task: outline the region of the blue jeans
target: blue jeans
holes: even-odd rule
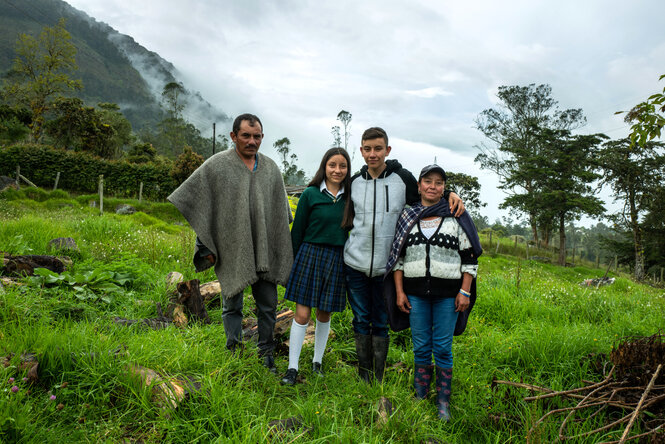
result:
[[[453,368],[452,346],[453,336],[458,314],[455,310],[455,298],[447,298],[433,299],[407,295],[411,308],[409,316],[414,353],[414,363],[422,365],[431,365],[433,353],[436,366],[443,368]]]
[[[359,334],[385,337],[388,337],[388,320],[387,313],[383,296],[383,276],[379,276],[371,278],[363,273],[345,265],[345,276],[347,285],[348,299],[354,315],[353,322],[354,331]]]

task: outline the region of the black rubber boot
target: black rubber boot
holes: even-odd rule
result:
[[[414,377],[414,384],[415,394],[417,399],[425,399],[429,392],[432,378],[433,370],[433,365],[429,365],[415,364]]]
[[[436,366],[436,380],[437,400],[436,402],[438,410],[438,415],[441,420],[448,422],[451,418],[449,409],[450,405],[451,386],[452,376],[452,368],[443,368]]]
[[[389,346],[389,337],[372,336],[372,343],[374,363],[374,375],[378,382],[381,383],[383,379],[384,372],[386,360],[387,355]]]
[[[371,380],[371,374],[373,367],[372,342],[372,336],[355,333],[355,342],[358,361],[358,369],[359,377],[364,381],[369,383]]]

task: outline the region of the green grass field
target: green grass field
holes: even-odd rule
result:
[[[524,443],[529,428],[546,412],[565,404],[558,401],[527,403],[521,399],[531,392],[491,384],[494,379],[522,382],[559,390],[582,386],[582,380],[601,380],[590,354],[609,353],[620,338],[632,335],[652,335],[664,327],[665,293],[617,275],[615,284],[597,289],[579,286],[583,279],[603,276],[605,270],[584,267],[564,268],[489,252],[480,259],[478,299],[466,333],[454,340],[453,421],[447,425],[438,421],[432,399],[419,403],[412,396],[413,360],[409,331],[393,334],[384,384],[369,386],[356,378],[351,310],[332,316],[332,334],[323,364],[326,377],[320,380],[309,372],[313,348],[305,345],[301,358],[302,383],[288,388],[259,364],[254,343],[239,358],[226,351],[220,308],[209,308],[212,324],[154,330],[139,326],[121,327],[112,322],[115,316],[130,319],[157,317],[155,303],[167,305],[169,297],[164,277],[173,270],[205,282],[216,279],[211,271],[196,275],[191,264],[195,235],[169,204],[143,204],[133,216],[113,215],[114,200],[105,201],[105,215],[87,205],[94,195],[73,199],[63,193],[47,194],[34,201],[15,193],[0,199],[0,251],[16,254],[46,254],[48,240],[58,237],[74,237],[80,249],[68,274],[73,281],[45,287],[37,278],[0,290],[0,357],[13,355],[6,367],[0,367],[0,442],[365,442],[378,443],[391,442],[508,443]],[[172,377],[187,378],[202,385],[175,409],[163,408],[153,400],[151,390],[141,385],[127,370],[136,364]],[[36,353],[39,361],[39,382],[30,385],[19,367],[22,353]],[[536,442],[554,442],[562,419],[554,416],[537,429]],[[597,428],[613,415],[611,411],[570,425],[568,435]],[[269,422],[297,416],[303,425],[289,431],[269,427]],[[395,406],[395,413],[383,423],[376,407],[383,396]],[[614,431],[575,441],[589,443],[619,439],[623,426]],[[285,373],[288,359],[285,348],[276,359],[280,375]],[[252,297],[246,298],[246,315],[252,316]],[[280,308],[293,306],[282,301],[280,288]]]

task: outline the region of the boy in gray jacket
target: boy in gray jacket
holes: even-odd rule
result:
[[[359,172],[351,178],[351,195],[348,199],[344,223],[351,228],[344,250],[345,270],[349,302],[354,316],[353,323],[360,378],[370,383],[373,375],[380,383],[382,381],[389,342],[386,308],[383,297],[383,277],[397,221],[405,205],[419,202],[416,178],[396,160],[385,160],[391,150],[386,132],[381,128],[372,126],[363,133],[360,151],[366,163]],[[457,216],[464,212],[464,205],[457,195],[446,190],[444,197],[449,200],[451,209]]]

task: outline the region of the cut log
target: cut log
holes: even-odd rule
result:
[[[15,279],[6,277],[0,277],[0,282],[5,286],[18,286],[23,285],[22,283]]]
[[[185,399],[186,391],[184,382],[174,378],[165,378],[155,371],[148,368],[136,365],[126,367],[131,376],[139,378],[142,384],[150,388],[153,392],[153,400],[161,409],[174,409],[178,407],[179,403]]]
[[[173,310],[173,324],[180,328],[186,328],[188,321],[187,317],[184,312],[185,309],[183,305],[177,304]]]
[[[23,276],[30,276],[34,275],[34,269],[39,268],[45,268],[56,273],[61,273],[66,270],[65,259],[54,256],[42,255],[21,255],[17,256],[9,255],[3,258],[4,273],[8,275]],[[66,259],[71,263],[71,259],[67,258]]]
[[[182,274],[178,272],[174,271],[172,271],[166,276],[166,280],[167,288],[175,287],[176,285],[184,280],[184,278]]]
[[[153,329],[159,329],[174,325],[180,328],[184,328],[188,325],[190,321],[201,321],[207,324],[211,322],[202,296],[199,287],[199,281],[196,279],[183,282],[178,282],[183,276],[176,272],[171,272],[167,277],[167,286],[171,283],[176,283],[177,290],[173,292],[165,316],[162,312],[161,304],[157,304],[158,317],[140,320],[130,320],[118,317],[114,318],[114,322],[119,325],[129,326],[141,323]]]
[[[205,304],[209,304],[215,299],[219,298],[221,290],[221,286],[218,280],[213,281],[209,282],[200,285],[200,293],[204,300]]]
[[[286,309],[277,313],[277,317],[274,332],[274,336],[277,337],[281,336],[287,332],[291,326],[292,321],[296,314],[292,310]],[[258,326],[255,319],[251,318],[251,319],[242,321],[248,326],[243,329],[243,338],[246,340],[258,339]]]

